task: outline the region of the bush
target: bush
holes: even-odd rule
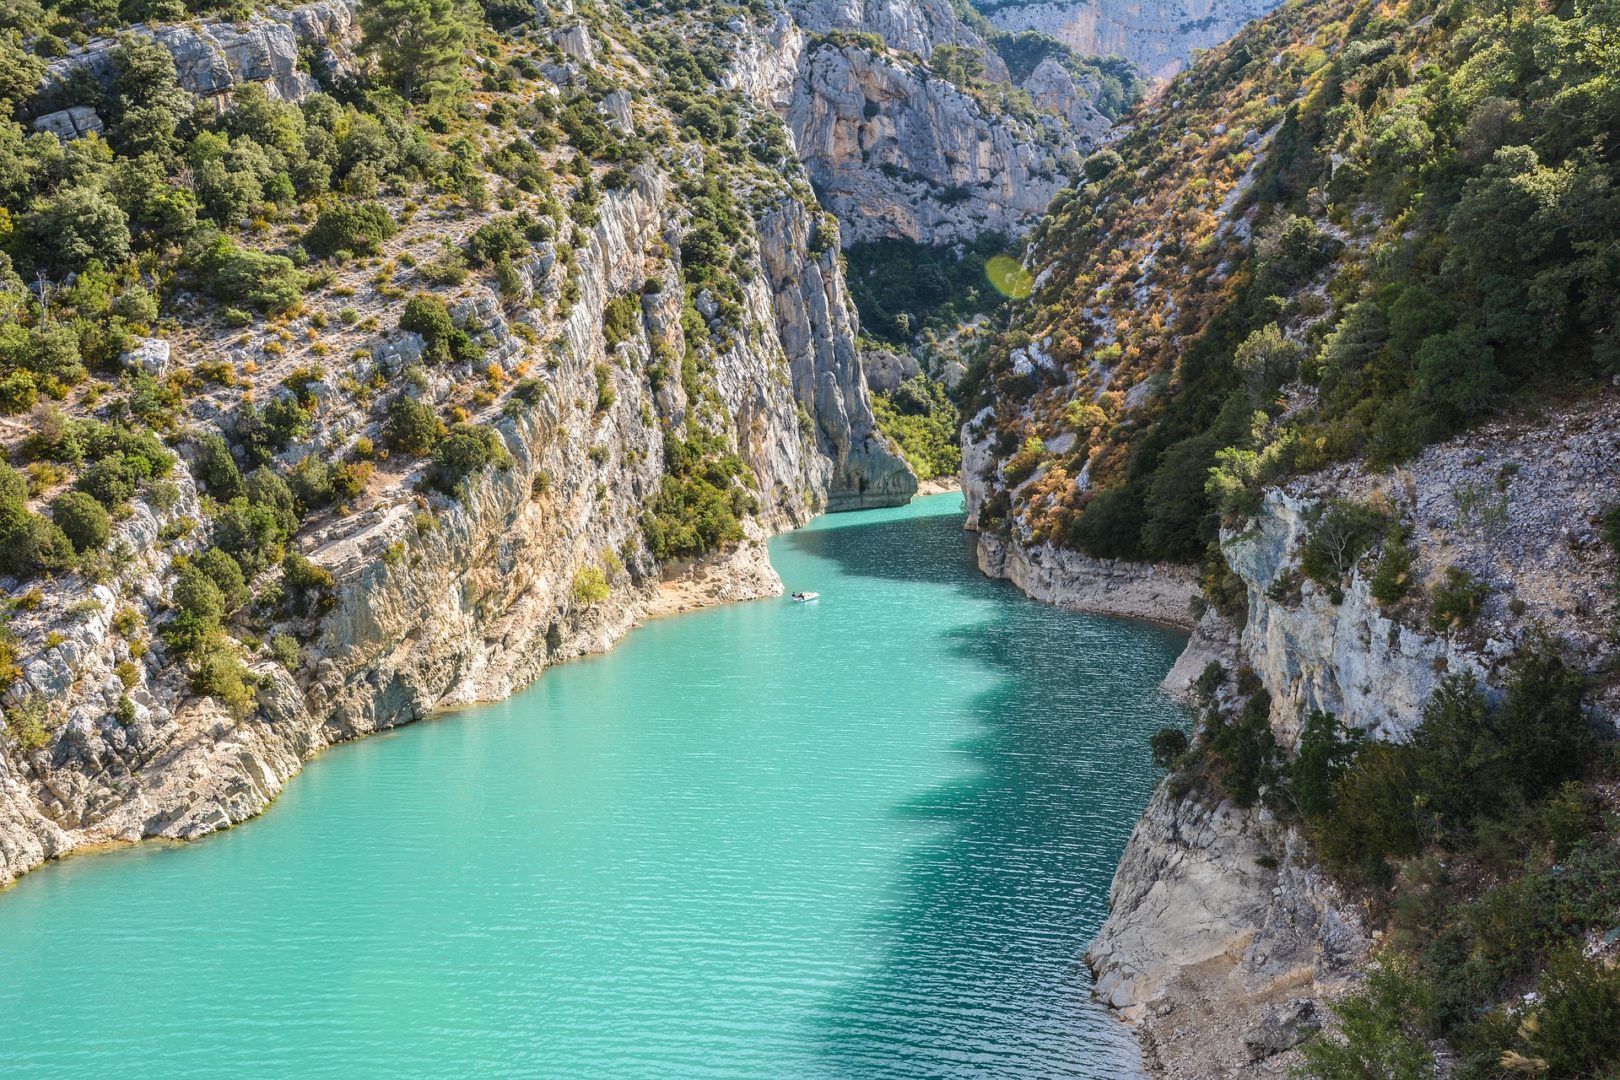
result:
[[[67,491],[56,497],[51,506],[52,518],[79,554],[105,547],[110,537],[110,518],[106,510],[96,499],[81,491]]]
[[[231,556],[220,548],[210,547],[192,557],[190,565],[207,577],[219,591],[226,614],[236,611],[248,602],[250,595],[240,564]]]
[[[422,337],[425,347],[424,358],[431,363],[441,365],[455,361],[469,362],[478,358],[481,352],[468,334],[456,327],[446,304],[436,297],[418,293],[407,302],[399,324],[401,330],[416,333]]]
[[[504,466],[510,463],[510,458],[500,434],[490,426],[462,423],[452,428],[450,434],[434,449],[431,465],[425,477],[429,486],[448,495],[460,495],[467,476],[491,464]]]
[[[192,691],[200,696],[212,697],[221,702],[235,719],[241,720],[250,714],[256,705],[256,680],[242,662],[233,643],[221,636],[209,641],[198,659],[198,665],[192,677]]]
[[[301,304],[302,292],[308,284],[307,276],[296,270],[291,260],[283,256],[274,256],[240,250],[228,237],[219,235],[193,255],[191,262],[200,288],[217,299],[230,303],[245,304],[271,315],[293,311]]]
[[[209,495],[222,502],[227,502],[244,494],[245,489],[242,475],[228,444],[222,436],[216,433],[207,433],[198,440],[194,471],[197,478],[203,482]]]
[[[1162,769],[1169,769],[1189,748],[1190,742],[1186,733],[1178,728],[1165,727],[1154,732],[1149,741],[1152,760],[1155,765]]]
[[[1241,808],[1255,805],[1263,788],[1275,780],[1276,741],[1269,722],[1270,696],[1263,689],[1251,696],[1238,720],[1218,723],[1211,731],[1210,744],[1226,766],[1221,782],[1226,795]]]
[[[588,607],[608,598],[611,592],[603,570],[595,566],[579,569],[573,580],[573,596],[575,601]]]
[[[297,639],[285,633],[278,633],[271,638],[268,646],[271,657],[284,668],[290,672],[295,672],[299,666],[302,650]]]
[[[530,246],[519,228],[515,218],[505,217],[482,225],[469,236],[465,244],[466,260],[473,266],[482,266],[494,264],[504,258],[509,259],[519,256],[526,252]]]
[[[1323,818],[1333,809],[1335,801],[1335,785],[1354,759],[1360,739],[1360,732],[1346,729],[1333,714],[1313,709],[1301,730],[1297,755],[1289,770],[1289,778],[1297,809],[1306,818]]]
[[[1433,1010],[1432,994],[1419,976],[1395,962],[1374,966],[1362,988],[1340,999],[1333,1008],[1338,1022],[1336,1033],[1311,1040],[1303,1049],[1303,1075],[1318,1080],[1430,1080],[1435,1074],[1428,1038]]]
[[[622,296],[608,302],[604,310],[603,329],[607,350],[610,354],[615,351],[620,343],[634,339],[640,330],[640,303],[636,296]]]
[[[1444,580],[1435,587],[1432,596],[1432,607],[1429,622],[1431,629],[1441,632],[1467,628],[1476,621],[1489,590],[1486,584],[1478,580],[1467,570],[1449,566],[1444,573]]]
[[[599,413],[610,410],[616,401],[616,391],[613,384],[612,370],[608,365],[599,363],[594,366],[593,373],[596,384],[596,393],[595,410]]]
[[[1383,551],[1369,581],[1369,590],[1374,599],[1385,606],[1397,603],[1409,593],[1412,586],[1411,568],[1415,560],[1415,551],[1407,541],[1403,530],[1393,529],[1386,535]]]
[[[445,427],[429,406],[415,399],[402,396],[390,403],[384,425],[384,439],[391,449],[417,455],[428,454],[445,434]]]
[[[1373,507],[1352,501],[1335,499],[1319,512],[1301,549],[1300,568],[1305,575],[1317,583],[1337,589],[1361,558],[1377,540],[1385,521],[1383,514]]]
[[[341,203],[322,212],[305,236],[304,245],[309,254],[322,258],[329,257],[341,251],[362,254],[372,253],[397,232],[397,226],[388,210],[377,203],[368,202],[359,204]]]

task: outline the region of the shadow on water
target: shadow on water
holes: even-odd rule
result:
[[[816,1018],[818,1047],[832,1074],[841,1076],[1120,1077],[1139,1073],[1137,1050],[1125,1031],[1091,997],[1091,978],[1080,957],[1104,919],[1113,868],[1156,778],[1146,761],[1145,736],[1177,715],[1156,686],[1180,646],[1179,634],[1142,624],[1065,613],[1025,600],[1006,584],[962,573],[973,561],[973,540],[955,515],[874,522],[795,534],[790,542],[800,550],[836,561],[845,573],[950,586],[997,603],[988,619],[946,632],[952,655],[995,675],[994,685],[967,704],[973,735],[955,749],[968,760],[967,779],[945,784],[897,808],[898,813],[944,826],[941,832],[908,853],[893,902],[881,912],[871,934],[883,947],[882,959],[863,979],[838,989]]]

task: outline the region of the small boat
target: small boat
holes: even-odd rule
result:
[[[793,602],[803,603],[815,601],[819,599],[819,593],[811,591],[812,592],[794,592],[792,596]]]

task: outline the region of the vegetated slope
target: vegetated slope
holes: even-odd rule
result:
[[[1306,1076],[1608,1076],[1620,1060],[1615,887],[1613,664],[1617,451],[1612,377],[1616,363],[1620,9],[1604,4],[1533,7],[1308,3],[1287,6],[1207,56],[1131,119],[1132,132],[1086,162],[1087,184],[1058,198],[1033,244],[1034,293],[985,360],[965,444],[965,478],[980,527],[1036,564],[1048,542],[1097,555],[1204,563],[1209,600],[1191,656],[1214,660],[1194,686],[1202,711],[1192,737],[1169,731],[1153,747],[1170,774],[1122,861],[1114,911],[1092,955],[1111,1000],[1137,1015],[1157,1062],[1177,1075],[1253,1075],[1300,1058]],[[1365,962],[1356,923],[1385,932]],[[1347,977],[1362,985],[1321,1012],[1312,1001],[1344,992]]]
[[[1220,508],[1241,516],[1265,481],[1356,455],[1384,465],[1531,394],[1581,394],[1616,369],[1616,200],[1617,12],[1599,3],[1558,10],[1413,3],[1393,7],[1320,2],[1289,5],[1210,53],[1130,121],[1131,133],[1086,162],[1086,183],[1059,195],[1036,233],[1030,264],[1038,286],[1008,333],[991,349],[969,435],[980,526],[1022,539],[1078,546],[1096,555],[1194,561],[1211,548]]]
[[[0,556],[10,620],[0,645],[0,881],[87,841],[201,834],[258,812],[309,755],[329,742],[413,719],[438,704],[505,695],[557,660],[608,645],[649,602],[667,565],[727,560],[744,540],[831,509],[904,502],[916,481],[874,426],[837,255],[837,223],[818,209],[773,104],[736,89],[786,13],[763,3],[743,8],[409,4],[377,0],[229,13],[241,21],[184,23],[180,4],[138,6],[151,25],[125,32],[133,12],[65,4],[7,7],[0,37],[0,310],[0,399],[7,464],[0,468]]]

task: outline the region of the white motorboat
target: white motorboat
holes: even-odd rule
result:
[[[793,601],[799,603],[803,603],[815,601],[819,599],[819,593],[811,591],[812,592],[793,592],[792,597]]]

